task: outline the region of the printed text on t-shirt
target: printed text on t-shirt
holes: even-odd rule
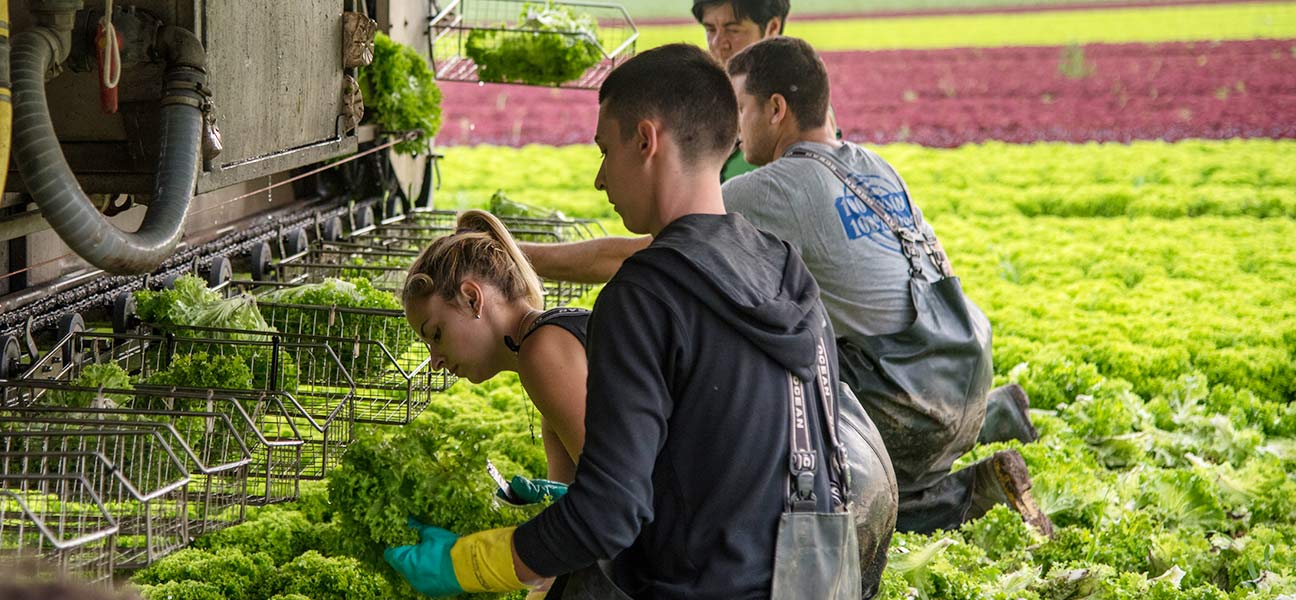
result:
[[[855,195],[848,186],[842,184],[842,194],[835,199],[835,205],[848,239],[853,240],[865,238],[885,249],[897,253],[901,252],[898,239],[871,207]],[[881,176],[856,174],[852,176],[857,186],[867,192],[875,204],[879,205],[902,227],[911,228],[915,225],[907,196],[901,187]]]

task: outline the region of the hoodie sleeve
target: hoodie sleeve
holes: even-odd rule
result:
[[[546,577],[566,573],[615,556],[633,544],[643,526],[653,520],[653,470],[668,433],[668,421],[674,408],[667,377],[679,360],[678,321],[670,307],[657,296],[630,282],[614,280],[601,291],[589,323],[586,437],[575,478],[567,494],[517,530],[513,539],[520,559],[534,571]]]

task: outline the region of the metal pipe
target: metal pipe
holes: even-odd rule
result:
[[[62,64],[69,56],[72,44],[72,34],[75,24],[76,13],[83,8],[83,2],[79,0],[34,0],[30,7],[36,26],[33,31],[43,36],[53,49],[54,55],[53,65]]]
[[[99,213],[78,184],[63,155],[51,121],[45,93],[44,77],[59,55],[54,31],[40,27],[14,37],[13,65],[14,85],[14,153],[21,175],[48,222],[70,248],[93,265],[111,273],[128,274],[151,272],[171,254],[182,235],[184,221],[194,190],[206,95],[205,55],[200,42],[190,31],[167,26],[158,34],[158,51],[168,61],[161,104],[161,151],[151,204],[137,232],[124,233]]]
[[[205,67],[206,55],[205,50],[198,38],[190,31],[175,26],[165,26],[159,32],[157,38],[157,49],[161,54],[169,68],[176,68],[183,67],[200,71],[205,73]]]

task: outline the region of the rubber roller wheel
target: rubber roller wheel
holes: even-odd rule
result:
[[[16,336],[10,335],[0,336],[0,379],[10,379],[16,377],[21,374],[21,359],[23,354],[19,340]]]
[[[85,331],[86,329],[84,320],[81,314],[77,313],[64,314],[58,321],[57,328],[57,334],[60,341],[64,340],[72,333]],[[75,356],[73,350],[74,344],[62,344],[62,360],[65,365],[73,363]]]
[[[342,228],[342,221],[340,217],[333,217],[320,224],[320,235],[322,240],[330,242],[337,241],[341,238]]]
[[[161,282],[164,289],[174,289],[176,282],[184,273],[173,273],[166,276],[162,278]]]
[[[308,239],[306,230],[299,228],[290,231],[284,234],[283,245],[286,254],[292,256],[305,252],[308,247]]]
[[[253,281],[266,281],[272,279],[274,271],[271,267],[272,257],[271,245],[267,242],[262,242],[251,247],[250,252],[250,268]]]
[[[353,214],[355,229],[359,230],[367,228],[374,224],[375,217],[372,205],[363,205],[356,208]]]
[[[133,292],[124,292],[117,295],[114,299],[112,313],[112,325],[114,333],[124,334],[133,330],[136,326],[138,322],[135,298]]]
[[[209,287],[215,288],[224,284],[232,280],[233,274],[233,269],[230,261],[227,257],[217,256],[212,259],[208,273],[207,282]]]

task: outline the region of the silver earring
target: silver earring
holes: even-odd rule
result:
[[[475,315],[475,319],[480,319],[481,317],[480,313],[478,313]]]

